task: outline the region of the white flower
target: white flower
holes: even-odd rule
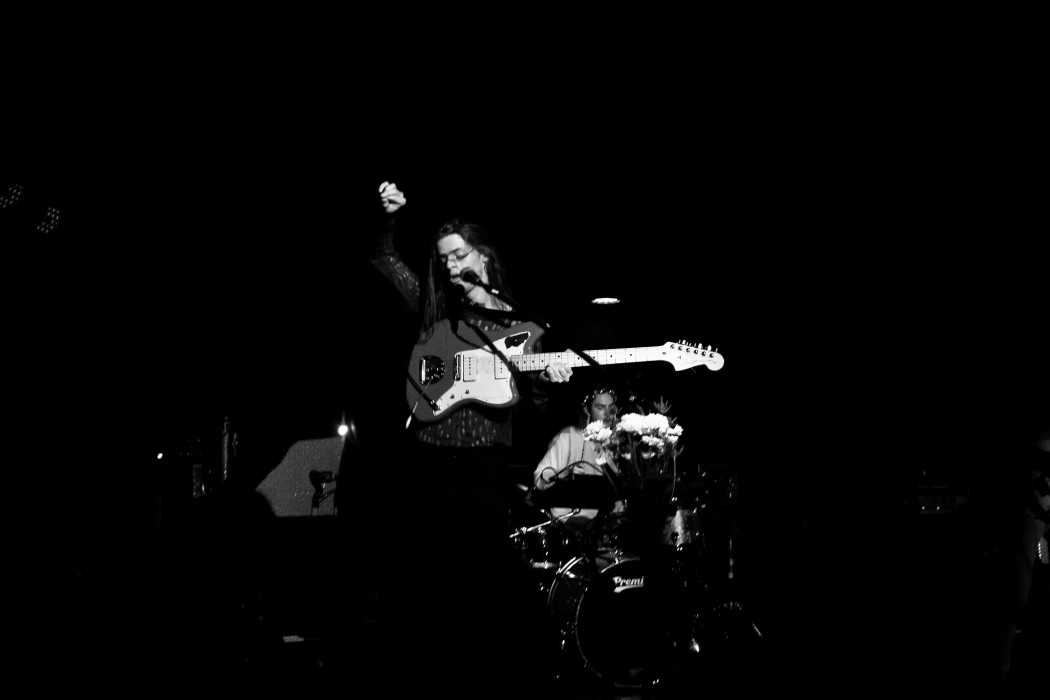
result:
[[[662,455],[668,448],[676,445],[683,431],[681,425],[671,426],[666,416],[659,414],[644,415],[632,413],[622,415],[613,428],[600,421],[591,422],[584,430],[584,438],[603,446],[609,446],[630,452],[632,444],[637,443],[648,448],[641,454],[647,458],[653,453]]]
[[[642,433],[647,429],[648,423],[646,417],[635,413],[629,413],[621,416],[617,424],[617,430],[628,433],[633,433],[638,434]]]
[[[632,413],[622,415],[616,426],[617,430],[626,433],[642,435],[665,434],[673,430],[677,436],[681,434],[681,426],[671,427],[666,416],[657,413],[644,415]]]
[[[586,426],[584,430],[584,439],[596,442],[601,445],[607,444],[613,436],[613,431],[604,421],[594,421]]]

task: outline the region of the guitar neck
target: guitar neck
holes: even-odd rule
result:
[[[638,363],[665,360],[664,348],[660,346],[654,347],[643,347],[591,350],[581,351],[602,365]],[[588,361],[573,351],[561,351],[518,355],[509,358],[521,372],[542,371],[546,366],[557,363],[561,363],[574,367],[591,365]]]

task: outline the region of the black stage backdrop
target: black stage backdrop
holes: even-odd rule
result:
[[[726,359],[721,372],[647,366],[613,376],[673,402],[692,465],[731,465],[740,471],[752,520],[754,577],[775,580],[807,546],[812,577],[831,582],[821,620],[834,618],[894,556],[902,509],[923,477],[966,488],[996,468],[998,448],[1046,404],[1045,288],[1039,293],[1038,242],[1023,210],[1033,191],[1009,155],[1021,133],[999,130],[998,110],[968,111],[975,99],[948,71],[932,89],[918,70],[802,55],[785,62],[738,47],[716,52],[678,39],[641,54],[562,39],[560,61],[528,55],[489,61],[461,46],[441,65],[412,59],[407,38],[379,55],[272,21],[261,32],[153,35],[20,53],[16,79],[28,89],[7,103],[26,124],[3,139],[14,154],[2,182],[11,203],[0,212],[9,259],[16,416],[29,453],[14,477],[27,495],[11,511],[42,533],[29,547],[63,574],[106,563],[127,571],[173,527],[170,484],[155,455],[187,440],[214,441],[226,416],[240,434],[243,468],[259,479],[296,440],[329,436],[342,417],[353,418],[364,453],[360,469],[392,469],[384,450],[404,432],[404,357],[414,337],[410,316],[368,262],[380,181],[393,180],[408,194],[400,246],[417,267],[433,230],[451,215],[475,216],[501,237],[516,298],[548,322],[547,349],[619,347],[685,341],[715,346]],[[593,307],[592,296],[621,296],[617,307]],[[539,426],[531,449],[542,450],[549,426]],[[1011,93],[979,86],[1006,106]],[[791,603],[764,589],[771,606]],[[875,620],[885,600],[864,612]]]

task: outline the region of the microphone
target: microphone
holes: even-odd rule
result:
[[[311,470],[309,473],[309,480],[316,490],[322,488],[322,484],[334,481],[336,477],[332,471],[323,471]]]
[[[460,280],[481,287],[494,296],[500,296],[500,290],[497,289],[481,280],[480,276],[471,269],[467,269],[460,272]]]

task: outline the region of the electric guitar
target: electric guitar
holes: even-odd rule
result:
[[[520,398],[512,376],[515,371],[527,372],[542,371],[548,364],[561,363],[574,367],[589,365],[588,361],[573,351],[534,353],[529,351],[544,331],[537,325],[528,321],[503,330],[480,333],[471,326],[460,323],[458,332],[454,333],[447,319],[436,324],[430,338],[414,347],[409,359],[407,398],[413,417],[422,422],[438,422],[465,404],[476,403],[509,408]],[[721,369],[725,361],[717,351],[684,342],[667,343],[661,346],[592,350],[583,351],[599,364],[608,365],[662,361],[671,363],[678,371],[702,365],[713,371]]]

